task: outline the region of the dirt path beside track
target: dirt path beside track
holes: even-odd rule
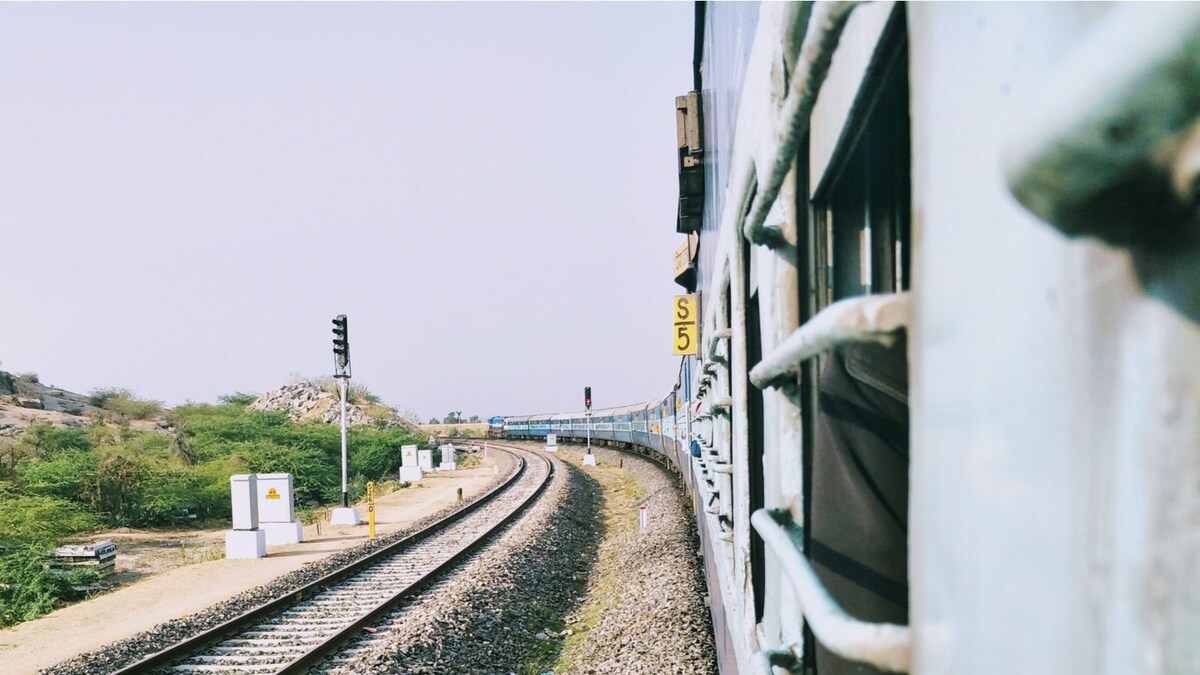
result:
[[[0,670],[6,673],[30,673],[168,621],[192,614],[339,550],[362,543],[367,538],[366,505],[358,505],[364,523],[358,527],[321,525],[319,536],[315,525],[304,527],[305,541],[300,544],[268,547],[268,557],[256,560],[224,560],[224,531],[118,532],[110,536],[118,546],[118,574],[131,583],[102,595],[60,609],[37,619],[0,632]],[[427,475],[421,483],[376,499],[377,534],[382,535],[397,530],[455,503],[460,486],[466,500],[486,489],[494,481],[497,463],[504,473],[505,462],[496,456],[484,458],[480,466],[468,470]]]

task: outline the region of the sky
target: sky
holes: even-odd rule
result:
[[[0,370],[38,373],[42,382],[80,392],[116,386],[171,405],[275,388],[294,378],[333,374],[331,318],[348,314],[354,378],[390,405],[422,416],[520,414],[577,410],[589,384],[597,408],[663,397],[674,384],[679,362],[671,353],[672,252],[683,240],[674,230],[677,193],[674,99],[691,87],[691,3],[382,4],[0,3],[0,308]]]

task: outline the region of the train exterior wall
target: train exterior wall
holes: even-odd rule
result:
[[[1067,239],[1017,205],[1000,175],[1012,128],[1044,80],[1117,5],[1082,3],[1019,4],[914,4],[909,6],[912,59],[914,178],[916,305],[910,350],[914,408],[911,525],[912,622],[915,628],[914,671],[934,673],[1200,673],[1200,587],[1194,575],[1200,551],[1200,331],[1195,323],[1151,297],[1137,278],[1130,252],[1091,241]]]

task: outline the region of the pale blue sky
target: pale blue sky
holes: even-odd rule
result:
[[[692,4],[191,4],[0,4],[0,297],[7,323],[0,333],[0,369],[39,372],[43,381],[77,391],[116,385],[171,404],[279,386],[293,373],[318,375],[332,372],[330,318],[349,314],[355,377],[393,405],[439,418],[452,408],[481,416],[578,409],[584,384],[593,386],[596,406],[631,403],[664,395],[674,381],[678,362],[670,355],[671,254],[682,238],[675,233],[674,97],[691,88]]]

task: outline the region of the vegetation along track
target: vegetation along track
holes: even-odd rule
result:
[[[192,638],[182,641],[123,669],[118,673],[188,672],[297,673],[336,653],[340,646],[381,615],[437,579],[533,503],[549,483],[555,468],[545,456],[518,450],[520,467],[513,476],[486,496],[458,512],[355,563]]]

